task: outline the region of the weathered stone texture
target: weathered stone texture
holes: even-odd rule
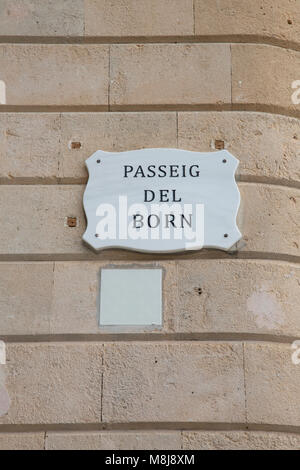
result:
[[[277,40],[300,42],[300,35],[299,28],[300,14],[299,5],[297,0],[290,0],[286,1],[278,0],[264,0],[263,2],[259,0],[244,1],[236,0],[195,0],[195,31],[196,35],[214,36],[217,35],[227,35],[230,37],[241,36],[252,38],[269,39],[270,41]]]
[[[0,21],[0,27],[1,35],[8,36],[82,36],[84,32],[84,0],[47,0],[43,1],[39,0],[1,0]]]
[[[273,46],[250,44],[234,44],[231,46],[232,56],[232,102],[235,104],[249,104],[254,105],[256,110],[266,106],[272,111],[277,107],[284,109],[285,112],[299,112],[299,105],[293,103],[292,98],[293,91],[292,84],[297,79],[300,66],[300,52]]]
[[[11,405],[7,414],[0,418],[0,424],[8,423],[13,424],[71,423],[92,423],[101,421],[101,385],[102,363],[102,345],[95,343],[70,343],[13,343],[7,345],[7,360],[6,385],[11,401]]]
[[[193,432],[183,432],[183,436],[182,438],[184,450],[300,450],[300,438],[299,434],[275,432],[262,432],[230,431],[197,431]]]
[[[62,106],[95,105],[108,106],[108,81],[109,47],[105,45],[25,44],[0,44],[0,60],[1,80],[5,82],[6,88],[6,105],[16,105],[23,106],[43,105]]]
[[[300,181],[300,128],[299,119],[265,113],[249,112],[179,112],[178,117],[178,144],[179,148],[197,151],[214,152],[219,142],[240,161],[237,171],[237,176],[263,179],[280,183],[280,179],[290,181]]]
[[[299,426],[300,422],[300,399],[299,395],[300,373],[299,365],[293,363],[292,354],[296,351],[291,348],[291,344],[253,343],[247,343],[245,346],[245,376],[247,408],[247,418],[250,423],[265,424],[290,425]]]
[[[0,432],[0,450],[44,450],[44,433],[33,433],[29,432],[25,433],[13,433],[15,432],[6,433]]]
[[[57,433],[53,432],[47,433],[46,442],[46,450],[156,450],[181,449],[181,436],[180,432],[164,431],[152,432],[154,431],[140,431],[122,432],[116,431],[112,432],[63,432]]]
[[[104,360],[103,412],[103,420],[107,422],[146,422],[150,421],[173,422],[245,422],[243,370],[243,357],[242,344],[174,342],[172,343],[138,343],[134,344],[118,343],[105,347]]]
[[[170,36],[193,35],[194,31],[193,4],[193,0],[100,0],[85,0],[85,35],[98,37],[105,36],[109,37],[132,36]]]
[[[207,103],[214,104],[229,103],[231,98],[231,81],[230,46],[226,44],[146,44],[142,45],[111,45],[111,64],[110,101],[111,105],[170,105]]]

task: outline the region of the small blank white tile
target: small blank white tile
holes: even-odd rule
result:
[[[101,269],[100,306],[100,326],[118,326],[130,325],[134,326],[145,325],[162,325],[162,269]]]

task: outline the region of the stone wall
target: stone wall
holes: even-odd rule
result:
[[[9,410],[0,419],[0,448],[21,449],[242,449],[300,448],[300,365],[293,364],[291,343],[300,336],[300,216],[300,105],[292,101],[293,83],[300,78],[300,1],[296,0],[70,0],[0,0],[0,339],[6,342],[7,364],[0,366],[0,410],[7,392],[11,401]],[[238,221],[244,238],[237,251],[230,254],[212,250],[155,256],[113,249],[95,254],[81,242],[86,223],[81,202],[87,176],[84,161],[96,150],[118,151],[150,147],[169,147],[211,152],[221,144],[240,160],[237,178],[243,199]],[[110,263],[119,266],[130,264],[164,267],[164,323],[161,330],[103,331],[99,326],[97,303],[100,268]],[[76,227],[67,225],[68,217],[76,218]]]

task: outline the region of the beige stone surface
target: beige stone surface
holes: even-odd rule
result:
[[[300,336],[299,303],[300,270],[298,264],[274,261],[250,260],[190,260],[178,262],[178,300],[175,306],[174,317],[175,331],[192,333],[201,332],[278,334],[294,336]]]
[[[185,430],[182,434],[183,449],[186,450],[300,450],[300,434],[276,432],[253,432],[239,431],[205,431],[185,432]]]
[[[300,337],[299,303],[300,197],[300,137],[299,118],[299,105],[292,103],[293,82],[299,79],[300,59],[299,0],[251,0],[99,0],[0,0],[0,78],[2,110],[0,119],[0,337],[6,341],[7,364],[0,366],[0,449],[245,449],[300,449],[300,434],[293,433],[300,425],[299,366],[292,362],[293,353],[299,360],[300,353],[291,347],[292,339]],[[175,147],[208,152],[222,144],[241,161],[237,172],[242,199],[237,221],[244,237],[231,257],[219,252],[195,252],[155,256],[117,250],[95,253],[81,242],[86,225],[82,199],[87,173],[83,162],[96,150],[119,151],[149,147]],[[102,267],[161,267],[164,271],[163,298],[163,328],[99,328],[99,272]],[[225,429],[239,427],[247,430],[199,431],[222,423]],[[231,109],[240,111],[183,112],[182,109]],[[112,431],[99,430],[103,423],[111,424]],[[67,218],[76,218],[75,228],[68,226]]]
[[[106,333],[133,331],[149,333],[151,331],[156,332],[162,330],[158,328],[146,327],[128,328],[99,328],[100,269],[104,267],[129,267],[142,268],[156,267],[163,269],[163,305],[164,331],[173,331],[175,320],[174,316],[175,302],[177,289],[176,266],[174,261],[146,262],[146,261],[130,263],[120,261],[114,264],[104,261],[79,262],[72,261],[68,262],[0,262],[0,335],[20,335]]]
[[[76,36],[114,37],[119,36],[129,37],[140,36],[178,36],[194,34],[194,23],[193,4],[192,0],[66,0],[62,1],[54,0],[41,2],[37,0],[3,0],[3,7],[0,13],[1,36],[59,36],[63,37]],[[218,35],[232,37],[240,36],[242,37],[265,38],[270,41],[279,40],[294,42],[299,42],[300,38],[297,26],[300,19],[300,15],[297,0],[291,0],[284,2],[277,0],[242,2],[235,0],[225,0],[217,1],[195,0],[195,34],[214,37]]]
[[[45,334],[50,332],[50,317],[53,293],[53,263],[13,263],[0,263],[0,335],[8,335]]]
[[[288,182],[300,180],[300,142],[299,123],[297,119],[265,113],[245,112],[178,112],[178,146],[176,135],[176,112],[138,112],[118,113],[61,113],[5,113],[0,115],[0,181],[16,183],[21,181],[34,182],[41,180],[52,182],[59,178],[64,182],[87,182],[87,172],[84,161],[98,149],[109,151],[122,151],[148,147],[167,147],[210,152],[215,150],[215,141],[222,140],[226,148],[241,161],[237,173],[245,177],[258,178],[278,182],[282,179]],[[79,143],[80,148],[72,148],[72,142]]]
[[[234,44],[231,46],[232,54],[232,102],[235,104],[243,104],[245,103],[255,105],[257,110],[261,106],[268,106],[271,110],[275,107],[281,107],[287,112],[297,112],[300,106],[292,103],[292,95],[295,91],[292,87],[292,83],[297,80],[300,63],[300,52],[272,46],[251,44]]]
[[[146,422],[150,421],[173,422],[195,422],[199,421],[210,422],[245,422],[243,371],[243,357],[242,344],[177,342],[153,343],[113,343],[104,346],[103,420],[109,422]]]
[[[138,44],[134,45],[111,45],[110,105],[167,105],[210,103],[216,104],[227,103],[231,102],[231,85],[230,46],[226,44]]]
[[[109,49],[106,45],[88,45],[44,44],[0,44],[0,65],[1,75],[0,79],[6,83],[6,105],[67,105],[71,106],[80,105],[108,105],[108,65],[109,59],[108,55]]]
[[[85,36],[107,36],[168,36],[193,35],[194,31],[193,4],[193,0],[100,0],[85,0]]]
[[[65,185],[61,186],[51,185],[34,185],[16,186],[0,186],[0,207],[1,219],[6,221],[0,225],[0,235],[3,241],[2,245],[2,253],[9,252],[13,254],[38,253],[72,253],[88,251],[82,244],[81,237],[85,229],[85,218],[83,214],[82,199],[84,187],[75,185],[71,186]],[[67,216],[77,217],[77,226],[71,228],[66,225]]]
[[[11,401],[11,405],[7,415],[0,418],[0,424],[9,423],[17,424],[62,423],[90,423],[99,422],[101,418],[101,385],[102,363],[102,345],[98,343],[68,343],[12,343],[7,345],[7,371],[6,384]]]
[[[14,432],[6,433],[0,432],[0,450],[44,450],[44,433],[34,433],[30,432],[26,433],[20,432]]]
[[[45,113],[41,114],[29,113],[5,113],[0,116],[0,182],[2,177],[6,181],[17,182],[20,180],[33,181],[40,178],[50,181],[57,178],[60,153],[60,116],[56,113]]]
[[[99,332],[99,303],[100,281],[100,270],[103,265],[97,262],[91,262],[87,263],[83,262],[56,262],[55,266],[53,284],[53,298],[50,327],[51,333],[64,333],[68,334],[77,333],[94,333]]]
[[[137,149],[147,147],[169,147],[173,148],[177,146],[176,125],[176,113],[172,112],[105,113],[6,113],[0,114],[0,181],[16,183],[21,182],[36,182],[40,180],[54,182],[60,177],[64,183],[87,182],[87,172],[84,161],[98,149],[109,151],[121,151]],[[75,142],[79,148],[72,148]]]
[[[71,254],[93,258],[98,257],[102,259],[140,259],[147,258],[147,255],[127,252],[123,250],[109,250],[96,254],[82,242],[82,235],[87,227],[82,205],[83,185],[16,185],[1,185],[0,190],[0,217],[3,222],[0,226],[0,235],[2,242],[0,248],[0,254],[37,254],[41,255],[56,254]],[[299,256],[299,212],[298,208],[300,197],[299,189],[282,187],[273,185],[246,183],[240,183],[242,203],[238,224],[243,234],[244,245],[240,250],[268,253],[278,253]],[[67,227],[66,221],[67,217],[77,217],[77,227]],[[168,255],[173,258],[177,255]]]
[[[83,35],[84,27],[84,5],[83,0],[50,0],[45,1],[37,0],[2,0],[0,14],[0,30],[2,36],[76,36]]]
[[[299,426],[300,420],[300,398],[299,394],[300,374],[300,367],[292,362],[292,355],[295,351],[290,344],[254,343],[245,343],[245,377],[247,409],[247,419],[249,423],[267,424],[290,425]]]
[[[139,332],[160,331],[162,328],[144,327],[127,327],[114,327],[99,328],[99,309],[101,291],[100,287],[100,270],[104,267],[128,268],[132,267],[137,268],[144,268],[155,267],[163,269],[163,316],[164,324],[163,331],[168,331],[172,328],[174,321],[173,312],[175,308],[175,297],[177,289],[176,274],[176,267],[175,262],[160,261],[138,262],[133,263],[123,262],[118,262],[114,264],[106,262],[56,262],[54,272],[53,295],[52,310],[50,322],[50,332],[53,334],[103,333],[126,332],[138,331]],[[67,291],[68,295],[64,295]]]
[[[6,376],[7,366],[3,363],[7,360],[5,358],[1,357],[0,370],[0,417],[6,415],[10,407],[11,403],[11,401],[7,390],[6,383]],[[4,349],[6,349],[5,343],[4,345]],[[3,351],[3,344],[1,348]],[[4,351],[5,356],[6,356],[6,352]]]
[[[141,431],[113,432],[63,432],[57,433],[53,432],[47,433],[46,440],[46,450],[156,450],[181,449],[181,433],[169,431]]]
[[[86,334],[132,332],[145,333],[161,331],[167,333],[244,333],[300,336],[300,325],[298,311],[300,272],[297,264],[278,261],[248,260],[218,260],[191,259],[177,261],[142,261],[128,262],[120,261],[113,263],[108,261],[26,262],[0,263],[0,335],[65,334]],[[158,267],[163,269],[163,329],[148,328],[99,327],[100,269],[107,266],[122,267]]]
[[[299,213],[300,189],[288,188],[271,185],[257,185],[249,183],[240,184],[242,207],[240,213],[240,225],[242,228],[243,238],[245,244],[242,250],[247,251],[267,252],[277,254],[282,253],[299,256],[300,252],[299,233]]]
[[[84,163],[86,159],[99,149],[107,151],[121,151],[138,149],[148,147],[169,147],[173,148],[177,146],[176,127],[176,114],[165,112],[145,113],[140,112],[136,113],[63,113],[61,116],[61,131],[60,135],[61,147],[61,152],[59,176],[63,178],[72,181],[77,180],[82,181],[87,179],[87,171]],[[70,142],[80,142],[81,146],[79,149],[71,149]]]
[[[272,180],[300,181],[300,128],[298,119],[265,113],[249,112],[179,112],[178,117],[178,147],[195,151],[215,151],[216,141],[220,140],[224,142],[224,147],[241,161],[237,170],[237,175],[265,178]]]
[[[300,14],[299,5],[297,0],[290,0],[286,1],[278,0],[264,0],[263,2],[259,0],[244,1],[236,0],[195,0],[195,34],[208,36],[223,35],[229,35],[230,37],[241,36],[246,36],[284,40],[300,42],[299,24],[300,18]]]

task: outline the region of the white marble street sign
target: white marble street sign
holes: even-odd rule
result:
[[[87,228],[83,236],[84,241],[96,250],[115,247],[147,252],[172,252],[205,248],[230,249],[242,236],[235,222],[240,202],[240,195],[235,179],[235,172],[239,161],[225,150],[208,153],[193,152],[184,150],[157,148],[114,153],[98,150],[86,162],[89,173],[89,178],[83,200],[87,221]]]

